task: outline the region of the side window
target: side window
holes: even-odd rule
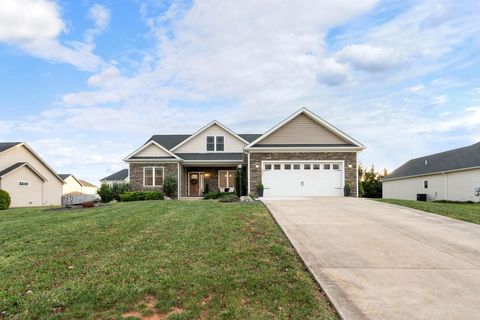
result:
[[[224,136],[216,136],[216,151],[224,151]]]
[[[207,136],[206,145],[206,150],[209,151],[215,151],[215,137],[213,136]]]
[[[424,182],[424,188],[427,189],[428,187],[428,182],[426,179]]]

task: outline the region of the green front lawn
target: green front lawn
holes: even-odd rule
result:
[[[244,203],[224,204],[213,201],[146,201],[116,204],[111,206],[67,211],[53,211],[40,208],[0,211],[0,312],[6,311],[8,319],[120,319],[148,316],[157,319],[336,319],[336,315],[263,205],[259,203]]]
[[[454,203],[427,202],[406,200],[386,199],[378,199],[378,201],[404,206],[437,214],[473,223],[480,224],[480,204]]]

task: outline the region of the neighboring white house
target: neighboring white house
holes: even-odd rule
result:
[[[7,191],[10,195],[11,199],[11,207],[41,206],[44,205],[60,205],[61,201],[62,191],[64,182],[60,176],[24,142],[5,142],[0,144],[0,189]]]
[[[480,142],[470,146],[413,159],[404,164],[383,179],[383,198],[412,200],[416,200],[418,194],[426,194],[428,200],[468,201],[480,202]]]
[[[70,193],[79,194],[96,194],[98,187],[84,180],[78,179],[72,174],[59,174],[59,175],[65,182],[64,186],[63,187],[63,194],[72,194]]]
[[[110,175],[100,180],[102,184],[106,184],[110,186],[114,184],[124,184],[129,183],[129,170],[127,169],[123,169]]]

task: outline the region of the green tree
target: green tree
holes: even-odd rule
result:
[[[372,198],[382,198],[382,184],[381,180],[384,176],[388,174],[387,170],[384,168],[382,173],[376,172],[374,165],[368,170],[361,165],[360,164],[358,168],[359,184],[359,195],[363,197]]]

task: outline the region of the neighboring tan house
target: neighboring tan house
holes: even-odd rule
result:
[[[82,188],[82,194],[97,194],[98,187],[89,182],[85,181],[86,180],[79,179],[80,184],[81,182]]]
[[[110,175],[100,180],[101,183],[104,184],[111,186],[114,184],[124,184],[129,183],[129,173],[128,169],[123,169]]]
[[[63,194],[96,194],[98,187],[84,180],[78,179],[72,174],[59,174],[59,175],[65,182],[64,186],[63,187]]]
[[[11,198],[11,207],[41,206],[44,205],[61,205],[62,190],[64,182],[60,176],[25,143],[19,142],[5,142],[0,144],[0,188],[8,192]]]
[[[263,134],[237,134],[215,120],[193,134],[181,135],[154,135],[142,146],[124,159],[129,165],[130,185],[133,190],[162,190],[164,178],[169,175],[178,178],[178,194],[182,197],[200,197],[208,184],[209,191],[233,191],[235,187],[235,178],[238,166],[246,166],[248,192],[254,192],[258,184],[263,183],[265,190],[264,197],[301,196],[343,196],[346,183],[351,187],[353,197],[357,195],[357,153],[365,148],[362,144],[303,107],[292,115]]]
[[[427,200],[473,201],[480,202],[480,142],[470,146],[413,159],[404,164],[383,179],[383,198],[412,200],[416,200],[418,194],[427,194]]]

